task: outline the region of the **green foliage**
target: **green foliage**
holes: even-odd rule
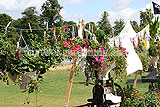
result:
[[[46,22],[48,22],[49,27],[53,27],[54,26],[59,27],[57,26],[62,26],[63,22],[62,17],[60,14],[60,11],[63,7],[59,4],[58,0],[47,0],[42,6],[41,10],[42,12],[41,16],[42,18],[43,23]]]
[[[149,55],[154,57],[159,55],[160,49],[159,48],[160,44],[155,43],[151,43],[150,46],[149,50],[147,51],[149,51]]]
[[[109,15],[108,12],[104,11],[101,16],[102,16],[101,20],[99,21],[98,22],[98,27],[105,32],[105,35],[110,35],[108,34],[112,33],[112,29],[108,19]],[[108,37],[113,37],[111,35]]]
[[[125,25],[124,20],[125,19],[121,19],[120,17],[120,19],[115,21],[114,24],[116,25],[113,26],[114,32],[114,36],[116,36],[121,32]]]
[[[107,48],[107,51],[105,57],[105,64],[107,64],[109,66],[113,63],[115,62],[116,66],[113,70],[114,74],[115,72],[115,76],[114,78],[118,80],[126,81],[126,78],[125,77],[127,76],[126,67],[126,54],[127,54],[125,50],[125,48],[124,50],[121,46],[122,49],[117,48],[117,47],[113,48]]]
[[[143,67],[143,71],[148,71],[148,70],[150,63],[150,57],[149,57],[147,49],[146,49],[142,43],[138,44],[137,48],[135,50],[139,57],[142,63]]]
[[[149,11],[148,17],[149,15],[149,22],[150,28],[149,29],[151,38],[150,43],[155,41],[158,31],[159,27],[159,20],[158,22],[159,18],[160,17],[158,17],[154,19],[156,20],[152,21],[153,18],[150,12]]]
[[[159,105],[159,101],[158,97],[156,93],[152,93],[144,94],[141,95],[138,90],[131,88],[134,86],[127,84],[127,85],[124,89],[123,87],[126,97],[123,102],[122,105],[122,107],[158,107]]]
[[[135,21],[131,21],[131,24],[135,32],[138,33],[140,30],[138,23]]]
[[[148,23],[150,19],[151,18],[147,15],[151,12],[151,9],[146,9],[146,11],[145,12],[141,11],[140,12],[140,28],[141,26],[143,30],[144,27],[144,25],[145,27]],[[153,18],[153,14],[151,14],[152,19]]]
[[[0,25],[1,25],[3,26],[0,26],[0,30],[1,29],[7,26],[7,25],[11,20],[12,22],[12,20],[11,16],[8,15],[4,13],[2,14],[0,14]]]
[[[108,42],[108,38],[104,31],[105,30],[99,29],[96,31],[95,30],[95,34],[99,43],[103,43],[101,42],[107,43]]]

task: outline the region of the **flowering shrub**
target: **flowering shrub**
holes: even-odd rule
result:
[[[127,84],[127,85],[124,89],[123,87],[126,96],[125,97],[125,98],[121,106],[124,107],[159,107],[159,101],[158,97],[156,93],[152,93],[144,94],[140,93],[138,90],[131,88],[134,86]]]
[[[159,42],[154,42],[156,43],[151,43],[149,50],[149,55],[155,57],[155,56],[159,56],[160,54],[160,47]]]
[[[146,49],[144,44],[143,43],[139,43],[141,44],[138,44],[137,48],[135,50],[139,57],[142,63],[143,67],[143,71],[148,71],[148,70],[150,63],[150,57],[149,57],[147,49]]]

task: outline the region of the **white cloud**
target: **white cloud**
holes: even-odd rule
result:
[[[12,17],[16,19],[18,17],[20,17],[21,13],[22,12],[28,7],[32,6],[36,7],[37,10],[40,14],[40,9],[42,5],[46,0],[0,0],[0,13],[5,13],[12,16]]]
[[[84,2],[88,0],[65,0],[67,1],[63,2],[64,7],[65,6],[78,4],[84,3]]]
[[[113,7],[113,8],[118,9],[122,9],[127,8],[130,3],[136,0],[111,0]]]

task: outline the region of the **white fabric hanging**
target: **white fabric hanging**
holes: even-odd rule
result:
[[[143,69],[141,61],[139,57],[135,51],[133,46],[129,38],[125,37],[122,39],[122,43],[121,46],[127,49],[125,50],[129,52],[126,59],[127,65],[126,72],[127,70],[127,75],[131,74],[137,71],[138,70],[142,70]]]
[[[82,30],[82,25],[83,24],[79,23],[78,36],[82,39],[83,39]]]

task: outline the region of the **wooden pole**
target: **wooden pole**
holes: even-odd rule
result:
[[[46,22],[46,31],[48,31],[48,22]]]
[[[31,26],[29,22],[28,24],[30,29],[30,32],[32,32]]]
[[[72,86],[72,83],[74,75],[76,63],[76,57],[74,55],[73,59],[73,63],[70,74],[69,82],[66,96],[64,107],[68,107],[69,100]]]
[[[135,75],[135,78],[133,86],[134,90],[136,87],[136,85],[138,77],[138,70]]]

